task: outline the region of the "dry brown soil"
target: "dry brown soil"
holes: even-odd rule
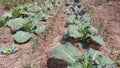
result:
[[[91,5],[92,8],[94,13],[93,16],[95,22],[93,23],[97,29],[100,24],[100,21],[102,21],[103,25],[102,29],[102,33],[100,33],[104,36],[102,37],[107,37],[106,41],[105,39],[106,43],[106,49],[105,53],[106,53],[110,56],[112,57],[112,59],[116,60],[116,56],[120,53],[120,29],[119,31],[120,27],[120,0],[114,0],[110,1],[104,0],[103,1],[102,5],[98,6],[97,4],[96,6],[96,0],[83,0],[90,5]],[[113,51],[112,55],[109,55],[111,52],[112,51]]]
[[[9,46],[13,44],[20,49],[19,51],[14,54],[8,56],[0,55],[0,68],[26,68],[26,63],[28,59],[31,63],[31,67],[34,68],[67,68],[67,63],[61,60],[60,60],[53,58],[52,53],[53,49],[58,45],[60,44],[60,40],[61,36],[67,32],[67,28],[65,26],[67,16],[61,11],[58,16],[57,19],[57,20],[53,28],[50,32],[50,33],[47,38],[46,41],[44,41],[42,36],[38,36],[39,41],[39,45],[37,50],[33,55],[32,53],[32,58],[30,53],[31,47],[31,46],[33,42],[31,41],[25,44],[16,44],[13,39],[13,36],[10,31],[9,28],[3,27],[4,28],[0,28],[0,47],[5,46]],[[96,5],[96,4],[95,0],[82,0],[84,1],[90,5],[93,10],[93,15],[94,21],[93,25],[97,28],[99,26],[101,19],[103,22],[103,29],[102,33],[103,37],[105,37],[107,33],[109,37],[107,38],[106,45],[107,45],[105,50],[102,51],[106,53],[113,59],[114,60],[116,60],[116,56],[120,53],[120,30],[119,32],[120,26],[120,1],[118,0],[107,2],[109,1],[104,1],[101,6]],[[6,11],[0,4],[0,14],[1,14]],[[109,55],[112,52],[110,51],[114,48],[112,55]],[[62,10],[64,10],[63,8]]]

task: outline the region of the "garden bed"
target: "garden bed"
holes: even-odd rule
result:
[[[66,27],[66,19],[70,16],[63,13],[66,8],[67,7],[63,6],[62,7],[58,13],[57,14],[55,22],[53,26],[50,30],[48,35],[47,36],[45,40],[43,34],[39,36],[35,36],[38,40],[38,46],[34,53],[33,53],[30,51],[35,49],[33,48],[32,50],[32,47],[36,44],[34,41],[34,39],[30,39],[30,40],[23,44],[19,44],[15,42],[14,38],[14,34],[12,33],[11,32],[10,28],[6,27],[5,26],[0,28],[0,47],[9,47],[12,45],[13,45],[17,48],[19,48],[19,51],[13,54],[8,55],[4,55],[0,54],[0,67],[3,68],[67,68],[67,67],[69,64],[64,60],[56,59],[53,55],[54,48],[64,43],[62,39],[62,36],[68,32],[68,27]],[[119,62],[117,58],[120,53],[119,49],[120,47],[119,43],[120,39],[120,30],[119,32],[120,24],[120,6],[120,2],[119,0],[113,1],[103,1],[101,5],[98,5],[95,0],[82,0],[89,5],[92,13],[93,22],[92,25],[98,29],[99,26],[101,22],[102,23],[101,34],[103,38],[104,39],[105,39],[106,46],[101,48],[100,52],[107,54],[110,58],[116,62]],[[7,11],[7,12],[11,10],[5,10],[1,4],[0,6],[0,14],[2,14]],[[47,26],[52,25],[50,24],[46,24],[46,22],[41,22]],[[83,54],[84,51],[79,51],[79,54]],[[79,50],[76,46],[74,47],[78,50]],[[71,42],[74,44],[74,41]],[[94,45],[93,48],[95,47]],[[118,68],[120,67],[115,67]],[[67,24],[68,26],[68,23]]]

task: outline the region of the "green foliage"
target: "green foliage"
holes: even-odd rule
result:
[[[105,43],[102,38],[99,34],[97,29],[95,28],[90,24],[91,20],[91,16],[89,12],[89,9],[86,7],[82,9],[80,9],[83,5],[82,6],[82,2],[78,1],[79,2],[73,1],[72,0],[73,4],[72,7],[67,9],[68,10],[71,12],[71,16],[67,18],[67,22],[72,23],[74,24],[69,25],[68,28],[68,33],[66,33],[70,36],[69,37],[76,39],[81,39],[81,41],[87,41],[88,43],[90,42],[86,40],[90,40],[89,39],[94,41],[99,44],[103,46],[105,46]],[[71,10],[73,11],[70,11]]]
[[[44,5],[46,4],[50,5],[57,6],[63,1],[61,0],[40,0],[39,5],[42,7],[46,6]]]
[[[5,26],[7,22],[9,19],[9,17],[10,19],[12,15],[11,14],[6,12],[6,13],[0,16],[0,27],[1,27]]]
[[[78,59],[78,53],[76,49],[75,49],[71,43],[67,42],[66,44],[58,46],[54,49],[54,53],[53,53],[56,58],[61,59],[66,59],[66,61],[70,64],[71,64],[75,63]]]
[[[53,53],[54,57],[58,58],[59,59],[65,59],[69,64],[68,68],[103,68],[110,67],[108,68],[114,67],[115,63],[115,62],[112,61],[107,55],[103,54],[96,53],[98,52],[92,49],[89,49],[87,53],[86,51],[81,57],[79,57],[78,52],[71,43],[68,42],[62,45],[60,45],[55,48]]]
[[[3,6],[5,9],[9,9],[13,7],[15,7],[19,5],[25,3],[29,3],[34,1],[32,0],[1,0],[0,2]]]
[[[82,39],[80,40],[86,41],[83,39],[86,39],[90,37],[91,37],[91,41],[92,40],[103,46],[105,46],[105,43],[100,35],[99,36],[97,30],[88,23],[86,22],[81,22],[77,21],[79,22],[74,23],[76,24],[70,25],[69,24],[68,31],[69,36],[75,38],[75,39],[80,38]]]
[[[46,15],[50,13],[51,9],[44,10],[43,8],[42,10],[40,9],[37,10],[41,12],[36,13],[38,12],[36,11],[35,10],[35,6],[39,7],[40,8],[40,7],[36,5],[38,4],[31,4],[33,5],[23,6],[19,7],[11,12],[7,12],[2,15],[1,16],[1,26],[3,25],[4,21],[3,17],[4,18],[7,18],[8,20],[6,24],[6,26],[10,27],[13,31],[17,30],[19,32],[16,32],[14,37],[15,41],[19,43],[23,43],[27,41],[32,37],[30,36],[32,35],[28,34],[33,32],[39,35],[43,33],[45,31],[46,27],[43,25],[36,25],[41,21],[46,21],[47,19]],[[20,38],[18,37],[21,35],[23,36]],[[25,34],[23,35],[21,34]],[[27,32],[24,32],[25,31]],[[27,39],[24,39],[25,38]]]
[[[15,30],[13,29],[18,29],[22,27],[26,21],[24,19],[20,18],[14,18],[16,19],[12,19],[8,21],[7,21],[6,25],[12,29]]]
[[[100,68],[104,67],[108,65],[108,68],[110,67],[114,67],[115,63],[115,62],[112,61],[107,55],[103,54],[104,55],[100,55],[97,57],[98,63],[99,61],[99,66]]]
[[[36,34],[40,35],[41,34],[44,32],[45,32],[45,27],[46,26],[42,25],[39,27],[35,30],[34,30]]]
[[[56,58],[65,60],[69,64],[67,68],[114,68],[115,64],[115,62],[111,60],[108,56],[104,54],[100,54],[95,50],[91,48],[88,47],[91,42],[91,40],[94,41],[100,45],[105,46],[105,43],[102,38],[99,34],[97,29],[96,29],[90,24],[91,22],[91,15],[87,12],[89,12],[89,9],[87,8],[80,9],[82,6],[82,2],[78,0],[71,0],[72,8],[70,4],[70,8],[65,11],[65,14],[71,14],[71,16],[67,18],[67,22],[71,24],[68,27],[68,33],[63,36],[64,39],[68,41],[69,39],[70,41],[56,47],[53,52],[54,57]],[[72,44],[70,43],[71,39],[74,41],[78,40],[77,44],[78,43],[79,43],[78,46],[81,49],[85,48],[88,49],[87,52],[83,53],[80,57],[78,52]],[[75,43],[73,42],[72,42],[73,44]],[[84,6],[85,8],[85,5]]]
[[[95,36],[90,36],[92,40],[96,41],[97,43],[103,46],[105,46],[105,43],[103,39],[100,35],[93,35]]]
[[[82,20],[89,22],[91,21],[91,15],[89,13],[85,13],[82,18]]]
[[[19,43],[23,43],[29,40],[32,36],[29,32],[19,31],[14,35],[14,37],[15,41]]]
[[[89,53],[84,53],[81,58],[82,66],[84,68],[93,68],[93,62],[92,58]]]
[[[24,17],[31,16],[36,15],[34,14],[38,11],[35,11],[34,7],[35,9],[35,5],[32,4],[27,6],[22,6],[18,7],[14,10],[12,12],[13,17],[16,17],[14,18],[19,17]]]
[[[31,23],[29,23],[23,26],[23,30],[27,32],[31,32]]]
[[[1,16],[1,17],[8,18],[12,18],[12,13],[10,12],[6,12],[2,15]]]
[[[75,38],[83,37],[83,34],[79,32],[79,27],[75,25],[70,25],[69,28],[68,33],[69,31],[69,36]]]
[[[37,26],[36,26],[38,22],[43,19],[41,18],[43,17],[42,14],[39,14],[37,15],[32,19],[30,18],[26,19],[20,18],[11,19],[5,24],[13,30],[19,30],[21,31],[16,32],[15,37],[14,36],[15,41],[19,43],[23,43],[30,39],[32,37],[27,33],[26,35],[25,32],[23,32],[24,31],[31,32],[29,33],[34,32],[37,34],[42,34],[45,30],[45,26],[43,25],[38,27]],[[21,34],[22,36],[23,37],[19,37]],[[25,37],[29,37],[25,39],[24,40]],[[22,35],[23,33],[25,35]],[[34,31],[34,27],[35,29]],[[38,28],[36,28],[35,27],[36,27]],[[22,29],[22,31],[21,30]]]
[[[1,53],[7,55],[13,54],[14,53],[18,51],[20,49],[13,47],[15,46],[12,46],[8,48],[6,47],[2,47],[0,50]]]
[[[21,10],[22,9],[14,9],[16,10],[12,11],[12,15],[16,17],[20,17],[22,15]]]
[[[57,5],[63,0],[51,0],[52,4],[56,6]]]
[[[49,20],[47,16],[52,12],[54,12],[52,11],[56,9],[49,7],[46,6],[48,2],[52,3],[52,1],[41,0],[40,2],[41,4],[41,2],[44,3],[44,7],[42,4],[42,8],[40,4],[39,6],[39,3],[35,2],[32,4],[24,6],[20,6],[10,12],[6,12],[2,15],[0,17],[0,25],[3,26],[5,25],[12,29],[12,32],[15,33],[14,38],[14,40],[18,43],[24,43],[29,40],[32,36],[31,34],[35,34],[34,33],[38,35],[40,35],[43,33],[45,34],[46,31],[47,33],[46,26],[41,24],[40,22],[43,21],[48,22],[48,20]],[[50,21],[50,26],[49,24],[48,29],[51,29],[54,23],[51,23]],[[61,0],[60,1],[56,0],[54,0],[55,4],[58,4]],[[54,18],[53,17],[53,22],[55,22]],[[51,5],[54,6],[56,5]],[[20,36],[22,37],[19,37]]]
[[[31,30],[35,27],[38,22],[39,24],[39,20],[40,22],[43,18],[44,17],[47,15],[43,14],[40,13],[38,14],[33,18]]]
[[[75,15],[72,15],[66,19],[68,20],[66,21],[70,22],[70,23],[75,21],[76,17]]]

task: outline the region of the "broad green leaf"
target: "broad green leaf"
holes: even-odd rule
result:
[[[79,27],[75,25],[70,25],[69,28],[68,32],[69,32],[70,37],[76,38],[83,37],[83,34],[78,31],[79,29]]]
[[[79,28],[83,30],[87,30],[91,27],[90,23],[86,22],[78,21],[76,23],[79,27]]]
[[[93,35],[95,36],[90,36],[92,40],[97,42],[99,44],[103,46],[105,46],[105,42],[104,42],[102,37],[99,35]]]
[[[43,14],[40,13],[36,15],[33,19],[31,30],[35,27],[38,22],[42,20],[42,18],[46,16],[47,15]]]
[[[91,26],[89,29],[90,33],[93,35],[98,33],[97,29]]]
[[[7,22],[6,25],[12,29],[18,29],[22,27],[25,23],[25,20],[21,18],[15,18],[17,19],[12,19]]]
[[[28,7],[28,10],[27,11],[31,12],[35,12],[35,6],[34,5],[30,5],[26,7]]]
[[[54,50],[54,54],[53,52],[54,57],[58,58],[59,59],[64,59],[70,64],[76,63],[78,60],[78,56],[79,56],[77,51],[71,43],[68,42],[65,44],[57,46]]]
[[[25,19],[25,23],[23,24],[30,24],[33,25],[31,23],[33,19],[30,17],[29,17]]]
[[[34,16],[36,14],[34,13],[25,11],[21,11],[21,15],[22,14],[30,16]]]
[[[97,58],[97,60],[101,66],[105,66],[108,65],[109,67],[107,68],[112,67],[114,67],[115,63],[115,62],[110,59],[107,55],[103,54],[104,55],[99,55]]]
[[[14,35],[14,37],[15,41],[19,43],[24,43],[29,40],[32,36],[29,32],[19,31]]]
[[[45,30],[45,25],[42,25],[39,27],[35,30],[34,30],[37,35],[38,33],[38,35],[43,33]]]
[[[93,68],[92,62],[93,64],[92,58],[89,53],[84,53],[84,55],[82,57],[83,63],[82,61],[83,68]]]
[[[71,15],[71,16],[67,18],[67,21],[71,23],[72,22],[76,19],[76,16],[75,15]]]
[[[86,22],[82,22],[82,23],[84,27],[84,28],[89,27],[91,27],[90,23]]]
[[[1,16],[6,18],[8,18],[6,17],[11,18],[12,17],[12,13],[10,12],[6,12]]]
[[[89,48],[88,52],[91,56],[93,61],[97,59],[96,58],[98,57],[98,55],[97,51],[91,48]]]

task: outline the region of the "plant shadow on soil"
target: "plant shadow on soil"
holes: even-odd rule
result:
[[[64,61],[64,60],[53,58],[49,58],[47,62],[47,67],[50,68],[67,68],[68,65],[67,62]]]

